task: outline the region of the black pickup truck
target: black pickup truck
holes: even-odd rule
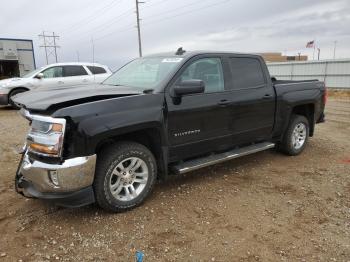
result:
[[[148,56],[133,60],[117,71],[100,85],[86,87],[82,86],[69,89],[31,92],[19,95],[14,100],[31,124],[16,176],[16,190],[25,196],[50,200],[59,205],[76,207],[96,202],[103,208],[115,212],[138,206],[150,193],[157,178],[165,178],[173,174],[181,174],[210,165],[274,147],[289,155],[297,155],[302,152],[308,140],[314,133],[315,123],[323,122],[326,97],[325,84],[316,80],[306,81],[279,81],[270,77],[267,67],[259,55],[216,52],[186,52],[180,49],[176,52]]]

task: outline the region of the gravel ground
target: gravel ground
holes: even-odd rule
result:
[[[145,254],[144,261],[350,261],[350,99],[329,99],[327,106],[327,123],[317,125],[315,134],[303,154],[295,157],[287,157],[272,150],[245,157],[204,169],[157,184],[153,193],[142,206],[126,213],[116,214],[107,213],[94,206],[75,209],[58,208],[38,200],[26,199],[15,193],[13,181],[19,157],[16,153],[16,147],[21,147],[28,125],[15,111],[8,108],[0,108],[0,261],[134,261],[135,251],[140,250]]]

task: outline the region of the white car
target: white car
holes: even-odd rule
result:
[[[62,63],[50,64],[27,74],[20,78],[13,78],[0,80],[0,105],[6,105],[10,104],[15,107],[12,101],[11,97],[19,93],[39,89],[44,89],[73,88],[76,86],[92,83],[99,83],[103,81],[112,74],[111,70],[106,66],[95,63],[83,63],[78,62],[74,63]]]

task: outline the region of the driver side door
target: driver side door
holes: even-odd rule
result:
[[[64,85],[63,68],[62,66],[56,66],[45,69],[41,72],[43,75],[44,76],[40,79],[37,79],[36,82],[36,87],[39,88],[52,88],[62,86]]]
[[[169,145],[169,161],[172,162],[215,151],[225,149],[230,145],[229,108],[226,97],[224,72],[220,56],[210,56],[208,57],[197,57],[187,62],[177,74],[174,81],[166,92],[168,141]],[[204,93],[185,95],[178,99],[174,99],[171,90],[177,83],[186,80],[195,80],[203,80],[205,85],[205,89]]]

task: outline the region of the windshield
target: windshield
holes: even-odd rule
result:
[[[44,68],[39,68],[26,74],[21,77],[23,78],[28,78],[32,77],[42,70]]]
[[[162,57],[154,57],[152,58],[140,58],[133,61],[126,65],[116,72],[110,77],[103,82],[103,84],[112,85],[118,86],[119,85],[136,88],[137,90],[153,89],[171,73],[177,66],[182,59],[183,58],[173,57],[168,58]]]

